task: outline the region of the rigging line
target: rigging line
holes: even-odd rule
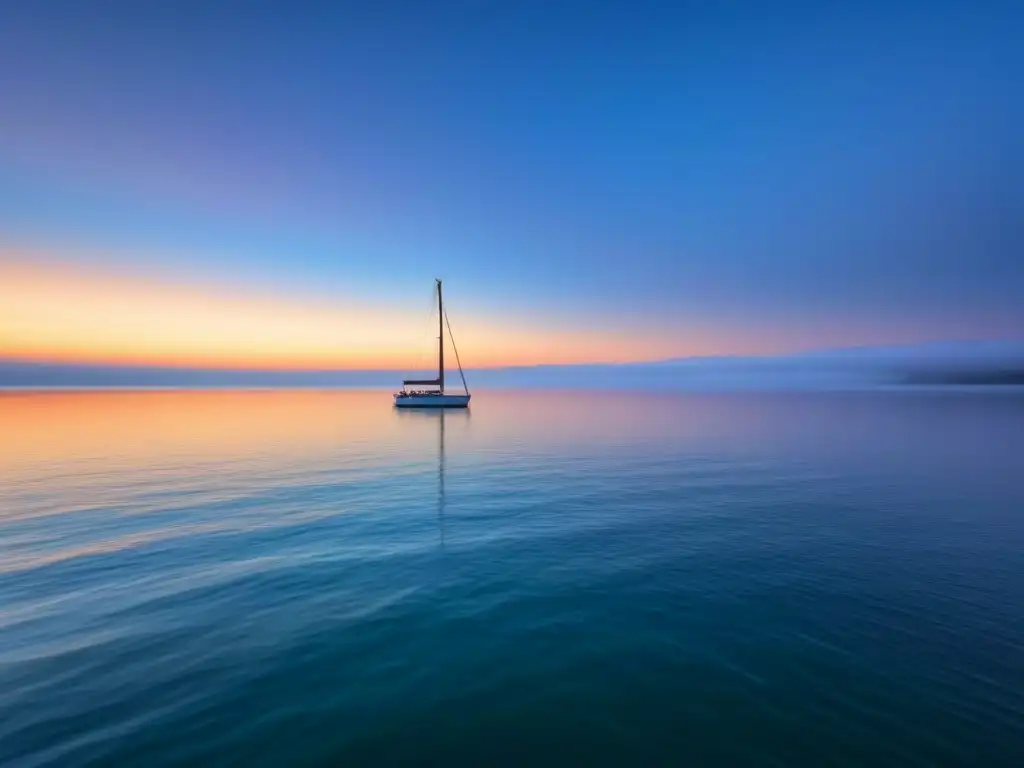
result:
[[[437,310],[437,290],[436,285],[432,288],[429,307],[424,324],[421,330],[425,339],[427,333],[430,329],[432,324],[432,319]]]
[[[417,353],[415,359],[410,361],[414,363],[413,371],[418,375],[429,368],[427,364],[428,356],[432,356],[435,352],[433,343],[429,345],[430,352],[428,352],[428,338],[433,338],[431,329],[433,325],[432,319],[437,310],[437,288],[435,284],[431,292],[430,303],[425,320],[419,329],[419,335],[416,346]]]
[[[444,318],[449,334],[455,354],[460,374],[466,394],[469,394],[468,388],[463,370],[457,349],[451,329],[446,309],[444,311]]]

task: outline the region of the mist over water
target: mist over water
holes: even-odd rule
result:
[[[960,342],[937,342],[897,346],[870,346],[821,350],[793,355],[696,357],[645,363],[524,366],[470,370],[467,375],[473,387],[516,389],[599,389],[722,392],[727,391],[849,391],[893,387],[955,385],[983,386],[1024,384],[1024,340],[992,340]],[[200,369],[148,366],[74,365],[0,360],[0,388],[165,387],[243,388],[250,387],[394,387],[405,377],[433,377],[433,370],[325,370],[321,371]]]
[[[467,412],[401,412],[379,391],[0,393],[0,765],[347,764],[689,764],[1010,765],[1022,749],[1024,630],[1019,598],[1024,591],[1024,397],[1017,391],[948,391],[696,394],[675,392],[481,391]]]

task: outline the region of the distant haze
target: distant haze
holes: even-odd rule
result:
[[[466,370],[470,388],[535,387],[682,389],[838,389],[917,384],[926,385],[959,384],[987,385],[1024,383],[1024,341],[989,341],[923,344],[911,346],[834,349],[789,356],[742,356],[694,358],[645,363],[601,365],[530,366]],[[0,387],[338,387],[399,388],[404,377],[419,372],[404,370],[335,370],[307,371],[64,365],[0,361]],[[461,387],[457,369],[447,371],[449,388]]]

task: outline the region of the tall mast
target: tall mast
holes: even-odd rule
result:
[[[444,335],[444,317],[442,293],[442,283],[440,279],[436,279],[437,286],[438,302],[439,328],[439,358],[439,368],[438,379],[440,392],[444,393],[444,345],[443,341]]]

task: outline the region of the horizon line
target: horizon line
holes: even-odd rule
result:
[[[1008,338],[939,339],[926,341],[889,344],[859,344],[843,346],[810,347],[783,353],[739,353],[701,354],[653,358],[646,360],[618,361],[599,360],[583,362],[464,366],[465,371],[495,371],[558,368],[613,367],[639,366],[716,360],[776,360],[827,353],[884,350],[892,351],[931,348],[940,348],[945,345],[976,346],[997,344],[1004,345],[1024,344],[1024,336]],[[211,365],[173,362],[87,361],[0,354],[0,366],[34,368],[71,368],[93,370],[158,371],[282,374],[366,374],[397,373],[433,370],[433,367],[385,367],[375,368],[287,366],[268,366]]]

